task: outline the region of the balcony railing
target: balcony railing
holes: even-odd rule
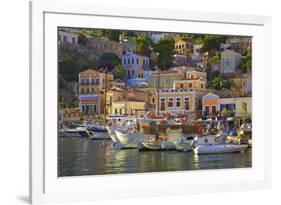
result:
[[[100,85],[100,83],[92,82],[80,82],[79,85]]]

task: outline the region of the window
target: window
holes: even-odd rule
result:
[[[184,104],[185,110],[190,110],[190,106],[189,97],[185,97],[184,100]]]
[[[137,57],[137,64],[139,64],[139,59]]]
[[[61,35],[58,35],[58,38],[60,42],[61,40]]]
[[[119,113],[118,112],[116,108],[115,110],[115,114]]]
[[[132,76],[134,76],[134,70],[132,70]]]
[[[130,70],[127,71],[127,76],[130,77]]]
[[[216,112],[216,106],[212,106],[212,113],[215,114]]]
[[[123,64],[126,65],[126,59],[124,57],[123,62]]]
[[[76,41],[75,37],[72,37],[72,44],[75,44],[76,42]]]
[[[180,83],[180,88],[184,88],[184,84],[182,83]]]
[[[176,100],[176,107],[180,107],[181,105],[181,98],[177,97]]]
[[[152,103],[155,104],[155,98],[152,98]]]
[[[130,59],[127,59],[128,64],[130,64]]]
[[[97,106],[95,105],[93,105],[93,112],[96,113],[97,111]]]
[[[99,79],[96,79],[96,82],[98,86],[99,84]]]
[[[120,107],[119,112],[121,116],[122,114],[122,109]]]
[[[63,36],[63,42],[67,42],[67,36]]]
[[[90,83],[90,79],[86,79],[87,85],[91,84]]]
[[[87,93],[90,93],[90,89],[88,87],[87,89]]]
[[[134,64],[134,58],[132,58],[132,64]]]
[[[160,109],[161,111],[165,111],[165,98],[162,98],[161,101],[160,105]]]
[[[189,88],[192,88],[192,83],[189,83]]]
[[[80,93],[84,94],[83,93],[85,92],[84,88],[81,88]]]
[[[205,106],[205,111],[208,116],[209,113],[209,106]]]
[[[173,98],[169,98],[168,103],[168,107],[173,107],[173,103],[174,99]]]
[[[201,88],[203,88],[203,84],[201,84]]]

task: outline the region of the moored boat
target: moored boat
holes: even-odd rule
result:
[[[176,147],[175,146],[174,142],[160,141],[154,141],[150,142],[142,142],[143,147],[142,150],[153,150],[157,151],[166,150],[175,150]]]
[[[88,130],[87,132],[87,129],[83,127],[79,127],[72,129],[68,129],[62,130],[59,132],[64,134],[61,134],[61,136],[66,137],[90,137],[90,134]]]
[[[227,144],[214,144],[212,145],[199,145],[195,148],[193,150],[194,153],[197,154],[218,154],[229,153],[242,152],[248,147],[247,145],[243,145]]]
[[[176,150],[179,151],[187,152],[192,151],[192,150],[195,145],[195,141],[197,138],[198,137],[190,136],[188,137],[184,137],[180,140],[175,142]]]
[[[123,133],[119,131],[115,131],[116,138],[116,142],[117,142],[116,146],[121,149],[138,148],[138,142],[142,140],[142,134],[138,132],[131,132]]]

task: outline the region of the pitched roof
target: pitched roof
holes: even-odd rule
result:
[[[96,70],[92,69],[88,69],[83,71],[82,71],[78,74],[83,74],[88,73],[96,72],[100,73]]]

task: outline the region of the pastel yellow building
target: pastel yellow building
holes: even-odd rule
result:
[[[104,73],[102,73],[92,69],[88,69],[79,73],[79,93],[81,94],[85,94],[98,93],[101,89],[105,88],[105,78],[106,74]],[[109,82],[113,80],[113,75],[108,73],[107,76],[107,82]]]
[[[179,54],[186,55],[189,53],[193,52],[193,47],[192,40],[190,39],[180,39],[175,42],[175,53]]]
[[[239,97],[237,98],[220,98],[219,101],[220,107],[220,111],[221,111],[225,108],[230,111],[234,111],[236,117],[241,117],[245,112],[249,114],[250,116],[252,113],[252,98],[250,97]]]
[[[161,71],[159,74],[159,78],[160,88],[173,88],[174,84],[174,81],[183,79],[184,76],[185,75],[178,70],[170,70],[168,71]],[[158,84],[158,73],[157,71],[152,73],[148,81],[148,86],[153,88],[157,88]]]
[[[136,115],[145,114],[145,113],[147,110],[146,102],[144,101],[139,101],[131,100],[129,101],[117,101],[112,103],[111,112],[110,114],[113,115]]]
[[[105,88],[106,79],[106,74],[97,71],[92,69],[88,69],[79,73],[79,102],[80,112],[81,112],[89,114],[103,114],[103,110],[101,113],[101,107],[103,107],[103,103],[101,101],[101,96],[100,91]],[[113,75],[111,74],[107,74],[107,80],[108,82],[112,80],[113,80]]]
[[[107,100],[106,98],[107,104],[107,113],[114,114],[122,115],[127,114],[133,114],[137,111],[140,112],[144,110],[144,104],[146,105],[149,101],[147,92],[141,91],[143,90],[133,89],[126,89],[117,87],[113,87],[107,91]]]
[[[186,72],[186,78],[180,80],[176,80],[174,83],[174,89],[185,89],[189,88],[200,89],[205,89],[206,87],[206,76],[207,76],[205,72],[204,72],[193,70]]]
[[[251,97],[247,97],[227,98],[220,98],[219,96],[212,93],[208,93],[202,97],[202,110],[207,116],[210,115],[216,115],[219,111],[220,113],[223,109],[227,109],[228,111],[232,111],[234,112],[236,117],[241,117],[245,112],[251,115],[252,111],[252,99]]]
[[[197,97],[199,93],[197,90],[193,89],[161,89],[159,93],[159,101],[160,99],[159,106],[159,112],[162,113],[172,112],[177,113],[185,113],[192,112],[196,110],[196,107]],[[156,103],[156,110],[158,110],[158,94],[156,91],[155,95]]]

